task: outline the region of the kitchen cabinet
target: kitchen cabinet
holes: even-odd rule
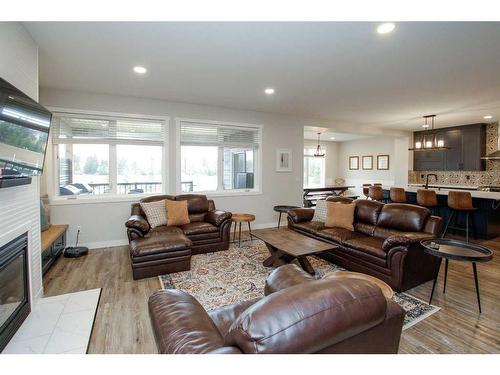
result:
[[[430,139],[436,133],[436,140],[443,140],[446,147],[451,149],[440,151],[422,151],[414,152],[414,164],[413,169],[417,171],[480,171],[485,170],[485,164],[481,157],[485,154],[486,124],[472,124],[461,126],[424,131],[414,132],[414,139],[422,139],[423,135]]]

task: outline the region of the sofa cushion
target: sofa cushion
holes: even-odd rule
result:
[[[188,249],[193,244],[182,232],[156,232],[156,235],[135,239],[130,242],[130,251],[132,257],[139,257],[162,253],[174,252]]]
[[[348,229],[335,227],[336,228],[326,228],[318,232],[317,235],[327,240],[332,241],[343,244],[348,240],[355,238],[364,237],[365,235],[360,233],[349,230]]]
[[[305,221],[307,222],[302,222],[294,224],[294,228],[298,229],[305,232],[312,234],[316,234],[323,229],[324,229],[324,222],[314,221]]]
[[[329,202],[327,202],[327,215],[325,223],[325,227],[332,228],[338,227],[353,231],[354,229],[353,224],[355,207],[356,207],[355,203]]]
[[[375,237],[365,236],[363,237],[359,237],[348,240],[345,241],[345,244],[351,247],[356,249],[367,253],[382,259],[386,259],[387,255],[383,248],[384,239],[379,238]]]
[[[354,224],[354,229],[355,231],[369,236],[373,236],[375,228],[376,228],[375,225],[373,225],[361,222],[358,222]]]
[[[355,201],[356,205],[355,216],[355,222],[361,222],[373,225],[377,224],[378,217],[381,211],[384,204],[380,202],[369,200],[359,199]]]
[[[188,211],[190,215],[199,214],[208,212],[209,208],[209,203],[207,198],[205,195],[195,194],[184,194],[176,197],[176,201],[187,201]]]
[[[187,235],[192,235],[210,233],[217,233],[219,232],[219,228],[209,223],[205,222],[194,222],[186,224],[180,226],[179,228]]]
[[[378,219],[377,226],[399,230],[413,232],[419,232],[423,229],[425,222],[430,215],[429,209],[415,205],[407,204],[392,203],[392,204],[385,204],[381,211]]]

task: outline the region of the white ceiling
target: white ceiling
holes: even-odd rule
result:
[[[328,129],[316,127],[304,126],[304,139],[317,141],[318,137],[318,132],[321,133],[320,138],[322,144],[324,141],[341,142],[370,138],[373,136],[368,135],[339,132]]]
[[[398,23],[394,33],[381,36],[375,32],[376,24],[342,22],[316,23],[85,23],[27,22],[26,27],[40,47],[40,85],[46,87],[155,98],[295,115],[328,121],[328,127],[349,126],[356,132],[356,126],[371,126],[411,130],[418,128],[423,114],[437,114],[436,126],[447,126],[483,121],[482,116],[488,113],[500,118],[500,23]],[[131,72],[134,65],[143,65],[149,69],[144,77]],[[263,89],[269,86],[276,88],[275,96],[263,95]]]

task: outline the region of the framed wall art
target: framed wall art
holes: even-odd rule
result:
[[[349,156],[349,170],[359,170],[359,157],[357,156]]]
[[[380,170],[389,170],[389,155],[377,155],[377,169]]]
[[[279,172],[291,172],[292,170],[292,150],[290,149],[277,149],[276,152],[276,171]]]
[[[372,170],[373,168],[373,156],[369,155],[371,156],[362,156],[362,169],[365,170]]]

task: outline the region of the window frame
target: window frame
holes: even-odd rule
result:
[[[204,123],[212,125],[231,126],[249,128],[249,127],[258,129],[258,147],[255,153],[254,166],[254,189],[232,189],[224,190],[223,185],[224,172],[223,153],[224,146],[218,146],[217,175],[217,190],[213,191],[201,191],[193,192],[193,194],[203,194],[209,197],[240,196],[245,195],[258,195],[262,194],[262,143],[263,139],[262,134],[264,125],[256,124],[231,122],[208,120],[189,118],[175,117],[175,150],[176,182],[175,184],[176,194],[187,194],[182,191],[181,180],[182,169],[181,160],[181,122],[193,122]]]
[[[57,107],[47,107],[53,114],[53,118],[76,115],[99,117],[116,117],[133,120],[151,120],[162,121],[164,128],[163,137],[161,167],[162,175],[162,187],[161,192],[157,193],[121,194],[117,194],[116,185],[118,176],[117,173],[117,152],[116,148],[117,144],[128,144],[127,142],[113,143],[101,143],[109,145],[109,182],[112,187],[112,193],[98,195],[64,196],[59,196],[59,155],[58,144],[52,143],[52,139],[49,135],[49,139],[51,150],[51,173],[47,173],[46,181],[47,183],[47,191],[52,205],[60,205],[82,203],[97,203],[131,201],[135,201],[148,196],[166,194],[169,189],[169,183],[170,175],[168,166],[169,166],[170,116],[160,116],[102,111],[93,111],[72,109]],[[91,140],[86,140],[80,143],[75,142],[72,144],[92,144]],[[143,145],[148,145],[148,141],[143,141]],[[139,144],[142,142],[135,142],[132,144]]]
[[[323,160],[322,165],[322,169],[320,178],[323,186],[326,186],[326,153],[325,156],[320,158]],[[306,150],[311,150],[315,151],[316,150],[312,147],[304,147],[304,159],[303,164],[304,164],[307,158],[318,159],[318,157],[306,153]],[[310,186],[306,186],[305,181],[306,183],[305,178],[303,182],[304,188],[310,188]],[[304,172],[306,172],[306,170],[305,165],[304,166]],[[309,175],[308,172],[307,175]]]

